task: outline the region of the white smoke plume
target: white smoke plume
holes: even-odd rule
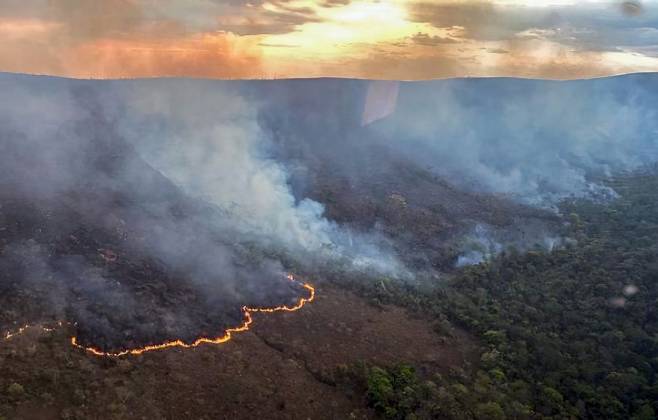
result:
[[[354,233],[325,218],[323,205],[307,198],[296,200],[290,189],[287,168],[272,157],[270,139],[258,124],[259,103],[248,100],[229,84],[220,82],[168,81],[118,83],[111,91],[125,108],[119,118],[121,133],[137,150],[142,157],[188,193],[201,198],[221,208],[225,215],[223,228],[228,231],[234,231],[239,238],[249,238],[266,247],[286,249],[295,259],[309,259],[313,263],[332,261],[341,262],[354,269],[401,277],[409,275],[402,265],[387,248],[387,240],[376,233]]]
[[[569,82],[557,82],[505,79],[453,80],[404,84],[401,89],[396,111],[392,116],[372,126],[383,141],[400,152],[432,168],[437,173],[458,185],[482,191],[506,194],[524,203],[549,207],[567,196],[614,197],[615,193],[597,179],[623,171],[633,170],[658,161],[658,124],[655,89],[658,81],[654,75],[633,75],[617,78]]]
[[[478,264],[489,261],[504,251],[513,248],[520,252],[535,249],[550,252],[557,248],[561,247],[565,240],[550,233],[545,226],[538,224],[534,227],[531,222],[520,228],[521,232],[515,232],[509,229],[502,229],[480,223],[476,223],[473,229],[459,240],[459,247],[462,251],[455,264],[457,268]]]

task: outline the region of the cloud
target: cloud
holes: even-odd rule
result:
[[[621,5],[622,12],[629,16],[637,16],[641,15],[644,11],[643,4],[639,1],[624,1]]]
[[[397,2],[384,0],[320,0],[313,2],[286,0],[205,0],[192,2],[184,0],[110,0],[99,2],[76,0],[6,0],[0,8],[0,70],[82,77],[186,76],[191,77],[261,77],[273,74],[284,77],[333,76],[377,78],[383,75],[405,79],[476,75],[498,75],[558,78],[588,77],[627,71],[658,70],[658,65],[649,59],[658,57],[658,4],[636,1],[597,1],[548,4],[535,2],[429,0]],[[377,68],[384,63],[392,68]],[[574,71],[570,76],[563,68]]]
[[[108,78],[177,76],[214,78],[257,77],[262,73],[260,52],[254,41],[247,41],[228,34],[207,33],[181,37],[159,38],[153,37],[122,39],[103,38],[81,42],[63,44],[54,46],[45,42],[28,38],[0,44],[0,68],[4,71],[62,75],[74,77],[93,77]]]
[[[295,7],[284,1],[253,3],[238,1],[221,2],[209,1],[195,3],[167,0],[157,3],[140,0],[111,0],[100,2],[90,2],[82,0],[28,0],[24,2],[10,1],[0,9],[0,32],[4,41],[0,47],[0,70],[81,77],[140,77],[163,76],[206,77],[214,78],[257,77],[263,76],[261,38],[240,35],[248,35],[290,32],[298,25],[317,20],[313,8]]]
[[[415,43],[420,45],[429,46],[434,46],[444,44],[458,43],[459,41],[449,37],[443,37],[436,35],[429,35],[425,33],[418,32],[417,34],[413,35],[410,39]]]
[[[486,40],[496,40],[507,39],[519,30],[528,27],[526,22],[519,21],[514,14],[518,13],[519,7],[500,6],[493,3],[493,2],[446,2],[436,3],[424,2],[412,3],[410,7],[410,19],[416,22],[427,23],[437,28],[443,28],[458,27],[462,28],[462,38]]]
[[[39,17],[45,17],[48,4],[48,0],[4,0],[0,9],[0,18],[19,19],[23,19]]]
[[[445,2],[435,3],[425,2],[411,3],[410,12],[412,21],[426,23],[438,28],[462,27],[462,39],[485,41],[509,41],[529,33],[541,38],[585,51],[615,51],[621,47],[655,45],[658,41],[656,36],[638,36],[648,28],[655,28],[658,24],[658,10],[657,6],[645,7],[638,2],[630,1],[621,3],[589,2],[572,5],[562,5],[500,4],[490,1],[476,1],[474,2]]]
[[[490,48],[485,50],[488,52],[494,54],[508,54],[509,52],[509,51],[502,48]]]
[[[306,23],[317,22],[322,21],[316,15],[313,9],[307,8],[296,8],[288,7],[283,4],[278,4],[274,9],[268,10],[260,10],[253,12],[247,9],[243,15],[223,17],[218,17],[218,28],[224,31],[232,32],[239,35],[260,35],[283,34],[294,31],[297,27]]]
[[[351,3],[351,0],[325,0],[320,4],[324,7],[332,7],[343,6],[347,5]]]
[[[91,2],[83,0],[49,0],[47,12],[49,18],[65,25],[67,30],[61,34],[67,36],[76,41],[85,41],[109,36],[120,37],[140,30],[144,26],[149,24],[144,20],[142,8],[135,0],[106,0],[102,2]]]
[[[189,31],[184,22],[172,20],[156,10],[146,8],[144,3],[136,0],[111,0],[100,2],[91,2],[80,0],[55,0],[41,1],[27,1],[31,9],[17,2],[12,2],[0,10],[0,34],[6,35],[0,47],[0,69],[4,71],[25,72],[81,77],[139,77],[162,76],[219,77],[257,76],[261,73],[260,54],[255,41],[247,41],[231,35],[214,32]]]

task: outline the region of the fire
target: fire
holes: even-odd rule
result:
[[[203,344],[222,344],[228,342],[233,336],[233,334],[248,331],[253,321],[252,314],[259,312],[263,313],[286,312],[292,312],[300,310],[304,305],[313,301],[315,297],[315,288],[306,282],[301,285],[310,292],[308,297],[299,299],[297,304],[291,307],[285,306],[279,306],[271,308],[264,307],[262,308],[245,306],[242,308],[244,319],[241,325],[233,328],[226,329],[223,335],[218,337],[213,338],[201,337],[190,343],[186,343],[179,339],[158,344],[148,345],[143,347],[123,350],[116,352],[106,352],[94,347],[87,347],[79,344],[76,336],[71,337],[70,342],[72,346],[83,350],[90,354],[101,357],[119,357],[129,355],[140,355],[144,353],[154,351],[177,347],[182,348],[190,348],[197,347]],[[5,336],[5,341],[23,333],[30,328],[39,328],[44,331],[49,332],[55,329],[43,326],[34,326],[26,325],[13,332],[8,332]],[[297,282],[292,275],[287,276],[289,281]],[[61,321],[57,324],[61,327],[65,324]]]
[[[25,324],[23,326],[12,332],[13,331],[6,332],[4,336],[4,340],[9,340],[17,336],[21,335],[30,329],[39,329],[44,332],[51,332],[55,330],[55,327],[50,327],[42,325],[33,325]],[[62,320],[56,323],[58,327],[62,327],[65,324]]]
[[[32,326],[28,325],[24,325],[17,330],[13,332],[10,332],[12,331],[6,333],[4,339],[8,340],[14,337],[22,334]]]

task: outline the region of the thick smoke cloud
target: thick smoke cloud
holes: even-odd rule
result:
[[[368,234],[356,234],[323,217],[324,207],[316,201],[292,196],[286,167],[272,158],[272,144],[257,122],[257,109],[229,84],[194,81],[94,82],[2,75],[0,88],[5,94],[0,102],[0,220],[3,230],[0,239],[0,288],[6,296],[28,295],[39,304],[22,316],[75,321],[84,343],[112,350],[179,337],[189,341],[201,335],[211,335],[242,321],[241,306],[269,306],[292,303],[307,292],[286,280],[285,264],[308,270],[327,263],[344,270],[401,276],[406,273],[391,253],[382,251],[386,242]]]
[[[39,317],[74,320],[88,343],[116,349],[127,342],[146,343],[169,337],[193,338],[201,331],[217,332],[242,320],[241,305],[262,306],[293,302],[301,291],[285,279],[285,271],[279,260],[246,248],[239,237],[231,236],[215,221],[224,219],[219,212],[178,187],[140,157],[131,143],[119,133],[121,101],[103,100],[103,94],[113,95],[92,83],[2,76],[2,90],[7,94],[1,102],[0,159],[2,235],[0,239],[0,287],[6,295],[28,295],[40,303]]]
[[[4,90],[12,100],[0,102],[6,135],[3,142],[6,172],[15,177],[11,187],[30,197],[51,198],[83,187],[87,179],[116,191],[124,189],[152,205],[116,216],[132,219],[130,225],[148,239],[140,249],[187,272],[201,271],[195,278],[212,278],[219,271],[224,277],[239,279],[246,270],[234,268],[232,252],[212,235],[229,238],[232,243],[255,243],[258,247],[286,253],[299,264],[309,266],[326,262],[339,263],[348,268],[402,276],[403,270],[392,254],[382,251],[386,241],[374,234],[355,234],[322,216],[324,207],[316,201],[294,197],[288,184],[287,167],[273,159],[270,139],[257,123],[258,105],[244,98],[232,83],[195,81],[81,82],[51,79],[34,79],[6,76],[2,82]],[[176,219],[154,201],[176,196],[170,181],[181,193],[212,205],[215,213]],[[108,223],[102,217],[111,203],[101,201],[84,205],[84,212]],[[154,168],[145,180],[143,167],[147,164]],[[98,168],[114,165],[109,175]],[[214,233],[202,231],[207,223]],[[216,287],[230,289],[224,281]]]
[[[260,119],[262,129],[273,136],[283,160],[296,169],[292,174],[293,184],[302,192],[309,190],[322,202],[328,190],[350,201],[349,193],[363,195],[402,196],[417,210],[416,220],[404,228],[422,225],[422,207],[431,212],[440,207],[433,220],[442,220],[449,233],[435,240],[446,242],[450,235],[479,236],[472,233],[477,225],[495,225],[490,230],[499,250],[511,244],[520,249],[532,248],[536,244],[549,249],[556,245],[551,226],[534,225],[529,221],[536,217],[520,207],[509,206],[509,201],[541,209],[553,209],[564,198],[573,196],[612,199],[617,194],[605,184],[604,178],[654,163],[658,158],[655,74],[639,74],[615,78],[567,82],[509,79],[472,79],[406,83],[345,80],[303,80],[249,85],[250,97],[264,98],[266,105]],[[341,201],[337,214],[349,214],[364,224],[401,223],[394,216],[378,210],[368,217]],[[422,178],[408,178],[409,173],[423,173],[427,168],[442,181],[425,184]],[[405,234],[397,224],[391,234],[404,241]],[[415,247],[413,240],[398,250],[402,255]],[[510,220],[501,226],[496,207]],[[474,247],[460,246],[462,256]],[[441,187],[441,182],[446,182],[455,189]],[[502,228],[513,231],[513,235],[498,231]],[[429,241],[423,245],[424,251],[433,246]],[[522,220],[514,217],[519,214],[530,215]],[[405,212],[399,209],[393,213],[398,216]],[[369,209],[367,199],[361,210]],[[467,197],[465,190],[475,194]]]
[[[3,224],[27,214],[21,203],[32,203],[30,227],[12,227],[1,235],[3,273],[14,272],[65,289],[50,305],[75,317],[94,320],[85,328],[117,337],[148,309],[143,296],[157,296],[187,305],[164,305],[156,323],[142,324],[136,337],[152,337],[156,331],[193,330],[199,319],[211,317],[229,302],[264,305],[289,301],[300,293],[281,283],[287,265],[320,272],[325,267],[405,278],[410,275],[396,257],[426,269],[479,262],[511,244],[525,247],[547,238],[547,248],[556,241],[545,223],[529,226],[534,213],[490,193],[543,208],[553,206],[567,196],[615,197],[601,178],[652,163],[658,159],[655,75],[642,75],[568,83],[499,79],[399,83],[379,100],[385,110],[367,110],[369,81],[314,80],[251,82],[168,80],[94,82],[2,75],[0,79],[0,187]],[[126,311],[100,311],[93,305],[113,297],[126,302]],[[444,245],[448,235],[466,235],[452,263]],[[162,290],[142,292],[139,279],[161,277]],[[241,319],[238,305],[232,313],[218,316],[232,323]],[[171,284],[187,290],[175,299],[168,296]],[[515,224],[528,226],[511,235],[506,232]],[[90,304],[66,306],[81,299]]]
[[[276,160],[271,134],[262,128],[257,119],[263,103],[247,98],[239,92],[238,86],[230,83],[170,81],[118,84],[117,97],[125,105],[119,126],[122,134],[148,162],[189,194],[213,204],[222,210],[224,216],[219,222],[223,231],[234,231],[238,237],[249,239],[269,249],[283,249],[302,265],[311,266],[328,262],[342,264],[349,269],[362,269],[399,277],[406,275],[402,266],[386,248],[386,239],[373,233],[354,233],[323,217],[324,205],[308,198],[294,196],[289,183],[289,171],[283,162]]]
[[[525,203],[549,206],[568,196],[614,196],[614,192],[596,180],[602,177],[650,164],[658,160],[658,129],[655,88],[658,79],[653,75],[638,75],[626,77],[577,82],[522,81],[509,79],[459,80],[412,84],[402,86],[395,114],[371,126],[382,142],[423,164],[455,184],[481,191],[506,194]]]

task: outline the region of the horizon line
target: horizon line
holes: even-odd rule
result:
[[[462,80],[473,79],[477,80],[488,79],[509,79],[533,81],[564,82],[596,80],[629,76],[658,74],[658,71],[644,71],[613,73],[613,74],[597,76],[576,78],[547,78],[524,76],[469,76],[471,75],[429,78],[425,79],[394,79],[339,76],[318,76],[296,77],[263,77],[259,78],[237,77],[233,78],[182,76],[170,76],[166,75],[156,76],[126,77],[115,77],[111,78],[101,77],[84,77],[66,76],[43,73],[26,73],[6,71],[0,70],[0,75],[8,75],[81,81],[106,81],[110,82],[115,81],[137,81],[160,80],[187,80],[210,81],[232,81],[249,82],[272,81],[329,80],[379,81],[409,83],[415,83],[450,80]]]

